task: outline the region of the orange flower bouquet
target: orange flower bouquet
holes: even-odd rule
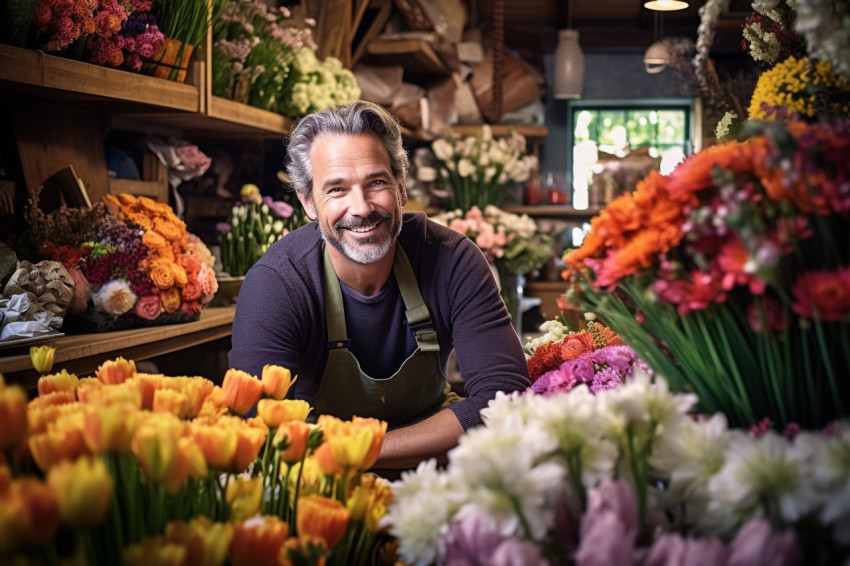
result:
[[[389,481],[367,471],[375,462],[386,432],[386,422],[356,417],[349,422],[322,415],[314,425],[305,421],[311,409],[305,401],[284,399],[294,379],[284,367],[265,366],[261,378],[230,369],[218,386],[203,377],[171,377],[137,372],[134,361],[119,358],[102,364],[92,377],[78,377],[65,371],[40,377],[37,397],[29,401],[21,386],[0,384],[0,563],[43,564],[75,563],[106,564],[313,565],[394,564],[394,555],[383,519],[393,495]],[[240,416],[257,404],[259,416],[245,420]]]
[[[218,288],[213,266],[214,260],[204,242],[186,231],[186,227],[168,205],[146,198],[123,194],[116,197],[110,195],[90,209],[61,209],[45,215],[35,205],[28,211],[30,228],[21,238],[17,253],[61,262],[74,281],[74,297],[63,325],[64,330],[103,331],[196,320],[205,306],[210,302]]]
[[[819,427],[848,413],[850,362],[850,192],[850,161],[850,122],[844,120],[830,124],[784,123],[763,124],[749,140],[718,145],[692,156],[666,177],[652,172],[634,191],[615,200],[595,218],[582,246],[565,254],[565,277],[574,284],[567,296],[581,307],[593,311],[624,339],[656,372],[666,377],[674,390],[697,392],[704,412],[724,411],[732,424],[745,427],[766,418],[782,426],[793,422],[806,427]]]

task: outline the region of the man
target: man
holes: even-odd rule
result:
[[[359,101],[304,117],[292,132],[288,147],[288,175],[311,222],[275,243],[248,273],[240,290],[229,358],[230,366],[259,376],[265,364],[281,365],[299,377],[289,395],[309,401],[316,411],[348,419],[353,415],[383,419],[390,425],[376,466],[383,468],[408,468],[430,457],[443,458],[467,428],[481,423],[479,412],[497,393],[524,390],[530,383],[522,349],[485,258],[475,244],[465,236],[430,221],[422,214],[401,214],[407,199],[405,183],[409,162],[402,144],[400,127],[392,115],[374,103]],[[462,400],[450,392],[444,373],[451,350],[455,348],[467,398]]]

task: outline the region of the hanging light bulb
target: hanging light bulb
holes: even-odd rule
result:
[[[643,60],[645,64],[646,71],[651,74],[662,72],[669,64],[671,58],[669,50],[664,40],[658,40],[649,46],[644,55]]]
[[[651,10],[660,11],[673,11],[685,9],[690,6],[687,2],[680,0],[651,0],[644,3],[644,7]]]
[[[554,88],[553,97],[557,99],[579,99],[583,90],[584,74],[584,56],[579,43],[579,31],[571,29],[564,29],[559,31],[559,41],[554,56]]]

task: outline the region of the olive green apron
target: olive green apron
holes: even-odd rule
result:
[[[326,246],[324,250],[324,288],[328,343],[328,359],[318,391],[310,402],[317,414],[330,414],[347,421],[354,415],[387,421],[390,427],[402,425],[429,416],[445,406],[460,399],[451,389],[441,369],[440,349],[429,311],[420,293],[412,267],[404,251],[396,244],[393,269],[405,307],[408,326],[414,330],[418,347],[392,376],[384,379],[374,379],[363,372],[357,359],[348,349],[351,343],[347,336],[342,291]]]

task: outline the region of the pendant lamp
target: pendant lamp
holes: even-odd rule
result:
[[[554,55],[554,88],[553,97],[557,99],[580,99],[583,88],[585,67],[584,56],[579,43],[579,34],[577,30],[571,29],[571,14],[572,2],[567,1],[567,29],[561,29],[558,33],[558,43]]]

